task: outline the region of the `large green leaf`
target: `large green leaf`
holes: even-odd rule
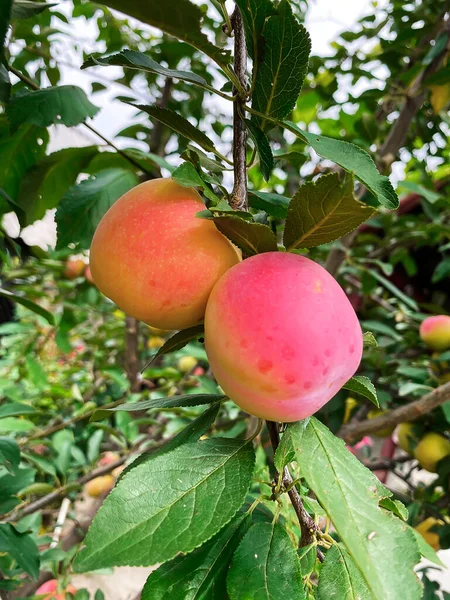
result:
[[[313,247],[328,243],[337,239],[350,232],[374,214],[374,209],[361,203],[354,198],[353,187],[353,177],[348,175],[342,184],[337,173],[333,173],[321,177],[315,182],[309,182],[300,187],[292,199],[289,205],[284,234],[284,244],[288,250]]]
[[[263,43],[262,34],[264,27],[266,18],[273,12],[273,5],[271,0],[236,0],[236,4],[240,9],[244,25],[248,52],[254,63],[254,75],[255,73],[255,66],[258,62],[258,58],[262,48]]]
[[[257,523],[251,527],[239,546],[232,560],[227,580],[227,587],[231,600],[301,600],[306,598],[301,575],[299,559],[291,538],[283,527],[275,523]]]
[[[51,87],[35,91],[22,91],[11,98],[7,108],[7,115],[14,128],[23,123],[31,123],[38,126],[47,127],[52,124],[63,124],[67,126],[74,126],[80,124],[88,118],[96,115],[99,109],[90,102],[81,88],[71,85]]]
[[[215,438],[210,440],[187,444],[132,469],[109,495],[97,514],[85,540],[84,546],[75,559],[74,568],[79,572],[120,565],[151,565],[171,559],[179,552],[189,552],[208,540],[230,521],[242,505],[250,484],[254,466],[255,452],[251,441]]]
[[[45,148],[48,140],[48,134],[46,130],[29,124],[24,124],[11,136],[5,136],[5,138],[0,140],[0,186],[14,202],[18,195],[22,179],[29,168],[34,165],[45,152]]]
[[[209,152],[215,152],[215,146],[212,140],[186,119],[173,111],[156,106],[138,105],[131,103],[129,104],[142,111],[147,113],[153,118],[172,129],[174,131],[184,137],[198,144],[205,150]]]
[[[21,533],[9,523],[0,523],[0,553],[8,553],[15,559],[20,567],[34,579],[38,579],[40,562],[38,547],[31,536],[27,533]]]
[[[286,218],[289,204],[290,202],[290,198],[276,193],[253,190],[249,190],[249,205],[253,208],[267,212],[270,215],[281,219]]]
[[[9,402],[11,403],[6,403],[0,406],[0,418],[8,417],[13,416],[21,416],[27,414],[36,414],[38,411],[31,405],[19,402]]]
[[[18,499],[14,497],[22,490],[30,485],[34,482],[35,474],[35,470],[31,468],[20,468],[16,470],[11,469],[12,473],[5,473],[0,476],[0,514],[6,513],[19,503]]]
[[[311,44],[309,36],[305,28],[300,24],[292,13],[292,9],[288,0],[281,0],[274,14],[267,19],[263,32],[265,40],[263,60],[258,66],[256,74],[255,85],[252,100],[252,107],[257,111],[274,119],[283,119],[291,112],[294,107],[301,90],[304,78],[307,72]]]
[[[311,146],[322,157],[330,160],[339,165],[347,171],[354,174],[356,178],[364,184],[367,188],[378,200],[380,204],[390,209],[396,209],[399,205],[399,201],[397,196],[388,177],[380,174],[375,165],[372,159],[368,153],[354,144],[320,135],[307,132],[301,129],[291,121],[285,121],[284,124],[288,129],[297,135]]]
[[[266,252],[277,251],[277,241],[274,233],[267,225],[251,222],[236,216],[223,216],[214,217],[214,222],[218,230],[229,239],[247,255],[251,255]]]
[[[231,559],[250,523],[250,519],[241,512],[211,540],[187,556],[181,555],[164,564],[151,574],[142,592],[142,600],[195,600],[228,600],[226,589],[226,579]]]
[[[274,165],[274,160],[268,137],[256,123],[247,119],[243,119],[249,131],[254,143],[260,158],[260,169],[266,181],[269,181]]]
[[[289,426],[285,435],[290,436],[301,474],[330,518],[338,534],[361,573],[374,598],[386,600],[420,600],[422,596],[421,584],[413,571],[421,557],[414,537],[407,525],[389,512],[380,509],[379,501],[392,495],[379,481],[345,446],[344,442],[336,437],[319,421],[312,416],[306,427],[301,423]]]
[[[17,201],[24,211],[25,215],[25,226],[45,216],[46,210],[56,207],[61,199],[67,191],[76,181],[78,175],[98,152],[95,146],[76,148],[68,148],[54,153],[46,157],[28,171],[22,181]]]
[[[0,296],[6,297],[12,301],[23,306],[29,310],[43,317],[50,325],[54,325],[55,323],[54,315],[39,305],[25,297],[21,296],[3,288],[0,288]]]
[[[201,31],[201,23],[203,14],[200,8],[187,0],[145,0],[106,0],[104,4],[153,26],[168,34],[184,41],[202,51],[220,65],[225,66],[231,62],[231,56],[229,51],[219,48],[210,43],[205,35]]]
[[[61,200],[56,213],[57,233],[58,233],[57,248],[64,248],[70,243],[78,243],[80,248],[89,248],[94,232],[101,219],[110,207],[126,192],[139,183],[135,174],[131,171],[123,169],[107,169],[101,171],[91,178],[71,187]]]
[[[13,4],[12,11],[12,19],[26,19],[35,16],[52,7],[57,5],[57,3],[36,2],[31,0],[15,0]]]
[[[361,574],[348,552],[340,545],[334,545],[327,553],[320,575],[317,593],[317,600],[375,600]]]

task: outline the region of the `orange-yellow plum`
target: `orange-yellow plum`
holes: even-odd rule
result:
[[[35,595],[38,596],[42,595],[47,594],[42,600],[66,600],[66,593],[70,593],[73,595],[75,595],[77,591],[75,587],[69,584],[64,591],[58,592],[58,581],[55,579],[51,579],[43,584],[36,590]]]
[[[421,467],[431,472],[437,472],[438,463],[445,458],[450,455],[450,440],[438,433],[434,432],[429,432],[422,438],[415,448],[413,453],[415,458],[418,460]]]
[[[442,521],[432,517],[428,517],[423,521],[416,526],[415,528],[422,536],[429,545],[437,552],[440,548],[440,541],[439,534],[430,530],[437,526],[443,526],[445,523]]]
[[[95,478],[86,483],[85,490],[88,495],[92,497],[97,498],[106,494],[109,493],[114,486],[115,482],[115,477],[109,474],[101,476]]]
[[[205,345],[210,364],[218,382],[226,394],[245,411],[262,418],[284,422],[293,422],[310,416],[328,402],[356,371],[361,360],[363,344],[362,332],[356,314],[343,290],[336,281],[323,267],[303,256],[278,252],[271,252],[254,256],[231,268],[214,287],[207,305],[205,321]]]
[[[126,313],[152,326],[166,330],[183,329],[203,322],[207,300],[214,285],[223,274],[240,260],[239,252],[217,229],[211,221],[195,217],[197,213],[205,208],[200,195],[192,188],[183,187],[171,179],[159,178],[140,184],[121,197],[103,217],[93,237],[90,258],[91,273],[96,286]]]
[[[423,342],[432,349],[441,352],[450,349],[450,316],[444,315],[438,315],[434,316],[428,317],[420,324],[420,336]]]
[[[82,276],[86,268],[85,262],[80,258],[71,257],[67,260],[65,265],[64,272],[65,277],[70,280],[74,280],[78,277]]]

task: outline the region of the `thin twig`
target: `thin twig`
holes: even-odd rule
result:
[[[288,467],[285,467],[282,475],[282,481],[284,488],[289,490],[288,494],[300,525],[301,532],[300,547],[306,546],[314,542],[316,533],[319,529],[313,518],[309,514],[304,507],[299,493],[294,485],[292,485],[294,481]],[[279,444],[278,423],[271,421],[266,421],[267,426],[274,454]],[[325,559],[321,551],[317,548],[317,556],[321,562]]]
[[[236,97],[233,104],[233,150],[234,172],[234,185],[230,201],[230,205],[236,210],[248,210],[247,185],[246,150],[247,134],[243,120],[245,99],[239,95],[239,91],[235,86],[233,93]],[[246,73],[247,65],[247,54],[244,27],[241,14],[239,8],[236,6],[231,18],[234,34],[234,48],[235,52],[234,61],[234,70],[242,88],[247,89]]]

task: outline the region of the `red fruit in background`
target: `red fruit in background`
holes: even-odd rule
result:
[[[119,454],[116,453],[111,451],[106,451],[103,455],[99,460],[98,462],[98,466],[105,466],[111,464],[116,461],[120,458]]]
[[[434,350],[442,352],[450,348],[450,316],[444,315],[436,315],[424,319],[420,326],[420,337],[424,343]]]
[[[95,285],[94,281],[92,277],[91,269],[89,264],[85,269],[84,274],[87,282],[91,284]]]
[[[226,394],[244,410],[261,418],[284,422],[296,421],[312,415],[334,396],[355,372],[361,360],[363,344],[362,333],[357,317],[345,293],[336,281],[323,267],[303,256],[278,252],[272,252],[254,256],[231,268],[214,287],[207,305],[205,321],[205,347],[214,375]]]
[[[66,596],[66,593],[70,593],[74,595],[77,591],[75,587],[69,584],[65,590],[58,593],[58,582],[55,578],[46,582],[37,589],[35,593],[36,596],[48,594],[43,600],[65,600]]]
[[[80,276],[84,273],[86,266],[85,262],[80,258],[69,258],[66,262],[64,271],[64,275],[68,280],[73,280]]]

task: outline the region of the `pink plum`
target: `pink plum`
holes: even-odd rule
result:
[[[291,422],[306,418],[314,413],[333,397],[355,372],[361,360],[363,344],[362,333],[356,314],[343,290],[336,281],[323,267],[303,256],[278,252],[269,252],[252,257],[233,267],[223,275],[214,288],[208,301],[205,319],[205,345],[212,369],[218,382],[228,396],[243,409],[256,416],[274,421]]]
[[[450,348],[450,316],[444,315],[439,315],[428,317],[420,324],[420,337],[425,344],[434,350],[442,352]]]

